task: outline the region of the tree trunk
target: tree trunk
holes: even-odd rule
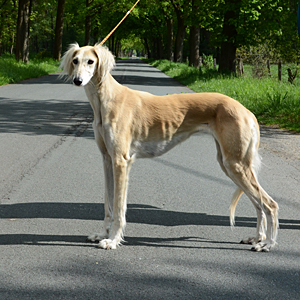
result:
[[[2,47],[2,33],[0,28],[0,56],[1,56],[3,52]]]
[[[278,80],[281,81],[282,79],[282,64],[280,60],[278,63]]]
[[[236,68],[235,64],[236,64],[235,60],[236,54],[236,47],[233,43],[225,41],[226,42],[222,42],[221,46],[221,50],[219,66],[219,72],[231,72],[235,74],[236,72]]]
[[[144,43],[148,57],[148,58],[152,58],[151,53],[147,39],[145,37],[144,42]]]
[[[19,0],[18,14],[17,25],[16,49],[16,53],[15,56],[18,61],[21,59],[23,62],[27,63],[29,59],[29,38],[30,20],[31,4],[31,0]]]
[[[85,45],[89,45],[90,44],[91,28],[91,16],[88,10],[89,7],[92,1],[90,0],[86,0],[87,16],[86,14],[85,21]]]
[[[236,39],[237,33],[236,27],[234,23],[237,19],[239,15],[240,10],[241,0],[226,0],[225,3],[226,7],[230,7],[230,9],[225,12],[223,26],[222,34],[223,38],[223,42],[221,44],[221,50],[219,66],[219,72],[229,72],[236,73],[236,60],[235,62],[237,45]]]
[[[199,67],[200,61],[199,54],[200,36],[200,27],[198,26],[191,26],[190,31],[190,54],[189,65],[192,66]]]
[[[177,27],[178,27],[176,36],[175,45],[174,60],[177,62],[182,62],[183,58],[183,45],[186,29],[185,19],[187,18],[186,10],[188,9],[190,1],[186,0],[182,2],[174,1],[176,0],[171,0],[173,6],[177,17]]]
[[[184,24],[184,20],[181,15],[180,13],[177,14],[178,28],[175,43],[175,49],[174,58],[176,62],[182,62],[183,56],[183,44],[185,35],[186,25]]]
[[[198,16],[199,9],[198,1],[192,0],[192,12],[190,16],[191,22],[190,30],[189,43],[190,48],[189,65],[192,66],[199,67],[200,63],[199,46],[200,48],[200,36],[199,15]]]
[[[61,56],[62,49],[62,45],[63,27],[63,18],[64,12],[65,0],[58,0],[57,12],[56,21],[55,33],[54,50],[54,59],[60,60]]]
[[[15,35],[13,32],[11,39],[12,43],[10,48],[9,51],[11,55],[13,54],[13,50],[15,37]]]
[[[163,57],[163,43],[161,38],[159,37],[158,36],[156,40],[157,52],[157,57],[158,59],[162,59]]]
[[[167,59],[171,61],[174,61],[173,43],[173,19],[168,19],[167,22]]]

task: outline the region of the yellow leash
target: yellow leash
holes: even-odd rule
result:
[[[104,40],[101,41],[100,45],[104,44],[106,41],[111,35],[118,27],[130,13],[140,0],[138,0],[126,14],[122,19],[112,31],[106,36]]]

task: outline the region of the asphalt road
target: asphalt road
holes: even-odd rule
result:
[[[241,239],[255,234],[256,213],[247,197],[242,196],[236,211],[236,227],[232,230],[229,225],[229,205],[235,187],[220,169],[216,161],[216,152],[213,139],[206,133],[197,134],[164,156],[150,160],[138,160],[132,167],[129,186],[127,224],[125,235],[126,244],[114,251],[97,250],[94,245],[85,242],[85,236],[98,231],[104,215],[102,159],[93,138],[91,123],[92,112],[82,88],[78,88],[57,79],[57,74],[30,80],[0,88],[0,299],[244,299],[300,299],[300,198],[299,191],[300,169],[299,156],[300,136],[285,131],[266,128],[262,129],[262,150],[263,163],[259,181],[279,204],[280,227],[277,246],[270,253],[256,253],[250,251],[251,246],[238,244]],[[152,67],[137,60],[119,62],[113,74],[118,81],[132,88],[148,91],[160,95],[191,91]]]

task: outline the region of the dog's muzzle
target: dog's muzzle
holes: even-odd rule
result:
[[[75,77],[73,80],[74,84],[77,86],[83,85],[82,84],[83,80],[79,77]]]

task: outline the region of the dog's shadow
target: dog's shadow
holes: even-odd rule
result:
[[[0,205],[0,219],[32,219],[36,218],[43,219],[65,219],[88,220],[103,220],[104,214],[104,205],[101,203],[67,203],[53,202],[43,203],[33,202],[31,203],[22,203],[7,205]],[[166,210],[155,206],[139,204],[128,204],[128,207],[126,217],[127,223],[135,223],[164,226],[184,226],[188,225],[229,226],[229,216],[209,215],[204,213],[194,212],[196,213]],[[251,227],[256,227],[256,218],[237,218],[236,226]]]
[[[236,248],[232,246],[239,244],[234,242],[218,241],[210,240],[198,237],[187,236],[175,238],[145,237],[141,237],[133,236],[135,237],[125,236],[123,246],[127,247],[134,246],[134,247],[139,246],[159,248],[173,248],[196,249],[212,249],[235,250],[248,250],[246,249]],[[79,247],[84,247],[95,248],[98,243],[91,243],[86,241],[86,236],[74,235],[57,235],[35,234],[0,234],[0,245],[20,245],[43,246]]]
[[[21,204],[0,205],[0,218],[9,221],[16,221],[19,219],[49,219],[102,220],[104,215],[104,205],[93,203],[19,203]],[[229,216],[211,215],[203,213],[195,213],[165,210],[151,205],[133,204],[129,204],[127,212],[127,222],[132,223],[165,226],[187,226],[191,225],[206,226],[230,226],[229,221]],[[94,247],[94,244],[86,244],[86,236],[66,235],[13,234],[2,234],[0,237],[0,245],[22,244],[41,245],[79,246]],[[126,236],[124,245],[135,246],[168,247],[199,248],[205,248],[202,243],[231,244],[227,242],[204,240],[198,237],[191,237],[187,236],[175,238],[130,237]],[[256,217],[236,217],[236,226],[241,227],[256,227]],[[300,220],[288,220],[280,219],[280,229],[293,229],[300,230]]]

